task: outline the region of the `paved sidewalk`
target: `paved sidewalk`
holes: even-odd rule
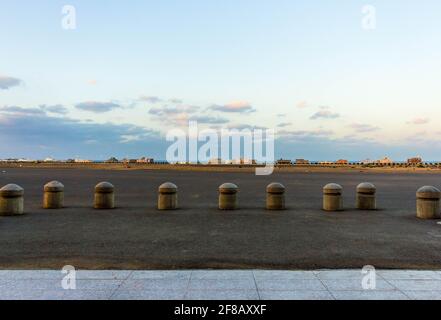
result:
[[[376,270],[376,290],[363,290],[362,283],[363,275],[360,270],[279,271],[271,270],[196,270],[170,271],[76,271],[76,290],[66,290],[62,288],[62,279],[67,275],[55,270],[24,271],[10,270],[0,270],[0,300],[17,299],[66,299],[70,300],[99,299],[123,300],[127,299],[168,300],[228,299],[251,300],[268,300],[275,299],[302,300],[389,299],[395,300],[410,299],[441,299],[441,271],[387,270]]]

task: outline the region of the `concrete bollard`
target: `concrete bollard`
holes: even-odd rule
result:
[[[43,208],[48,209],[56,209],[63,208],[64,204],[64,185],[61,183],[57,181],[51,181],[44,186]]]
[[[101,182],[95,186],[94,207],[96,209],[112,209],[115,207],[114,192],[114,187],[111,183],[107,182]]]
[[[176,185],[170,182],[168,182],[163,184],[159,187],[158,202],[158,209],[161,210],[172,210],[177,209],[177,189],[178,189]]]
[[[16,184],[8,184],[0,189],[0,215],[6,216],[19,215],[23,214],[24,206],[24,189]]]
[[[219,209],[224,210],[233,210],[237,209],[237,198],[238,186],[232,183],[223,183],[219,188]]]
[[[376,187],[371,183],[365,182],[359,184],[356,189],[356,207],[357,209],[368,210],[376,210]]]
[[[440,190],[432,186],[424,186],[417,190],[416,194],[417,200],[417,217],[423,219],[437,219],[441,218],[440,209],[440,200],[441,194]]]
[[[266,189],[267,193],[266,200],[266,206],[267,210],[284,210],[285,208],[285,188],[282,184],[278,183],[272,183],[268,185]]]
[[[339,185],[334,183],[330,183],[323,187],[323,210],[328,211],[338,211],[343,210],[342,196],[342,192],[343,188]]]

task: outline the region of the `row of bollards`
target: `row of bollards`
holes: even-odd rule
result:
[[[437,188],[430,186],[425,186],[417,190],[417,217],[424,219],[428,219],[441,218],[440,207],[441,192]],[[18,215],[23,214],[24,189],[15,184],[9,184],[0,189],[0,215]],[[64,185],[57,181],[48,182],[44,187],[43,208],[48,209],[59,209],[64,207]],[[111,209],[115,208],[115,188],[110,182],[101,182],[95,186],[94,201],[94,209]],[[343,203],[342,199],[343,189],[339,184],[331,183],[323,186],[323,210],[328,211],[339,211],[343,210]],[[356,189],[356,208],[362,210],[376,210],[376,187],[370,183],[365,182],[358,185]],[[177,196],[178,190],[177,186],[172,183],[168,182],[163,184],[159,187],[157,208],[160,210],[173,210],[178,208],[178,200]],[[233,210],[238,209],[238,199],[237,194],[239,190],[238,186],[232,183],[224,183],[219,188],[219,209],[224,210]],[[272,183],[267,186],[266,207],[267,210],[285,210],[285,187],[279,183]]]
[[[343,189],[339,184],[331,183],[324,186],[323,191],[323,210],[328,211],[339,211],[343,210],[343,204],[342,197]],[[358,185],[356,189],[356,208],[363,210],[376,210],[376,188],[373,184],[365,182]]]

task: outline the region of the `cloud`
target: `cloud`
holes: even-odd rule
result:
[[[338,113],[334,113],[328,110],[322,110],[317,112],[310,117],[311,120],[322,119],[334,119],[339,117],[340,116]]]
[[[196,113],[201,107],[190,105],[175,105],[171,106],[165,105],[161,107],[153,107],[149,109],[148,113],[153,116],[154,116],[154,120],[161,122],[161,125],[165,125],[184,126],[188,125],[188,122],[191,117],[191,115]]]
[[[163,159],[168,145],[158,132],[129,124],[116,124],[108,123],[102,124],[91,122],[84,122],[72,119],[56,117],[45,114],[41,109],[39,114],[3,112],[0,108],[0,118],[2,122],[0,129],[0,143],[3,157],[18,157],[43,158],[48,156],[47,152],[58,158],[69,158],[77,156],[92,159],[105,159],[111,156],[123,157],[128,156],[132,157],[151,156],[157,159]]]
[[[29,108],[17,106],[5,106],[0,108],[0,113],[4,113],[16,115],[43,115],[47,113],[60,114],[64,115],[68,113],[68,109],[61,105],[40,105],[39,108]]]
[[[236,125],[232,125],[228,126],[228,129],[247,130],[264,130],[268,129],[267,127],[255,125],[243,124],[234,124]]]
[[[89,102],[84,102],[76,104],[75,107],[78,109],[97,113],[101,113],[108,112],[114,109],[120,108],[122,107],[118,104],[111,102],[107,102],[87,101]]]
[[[293,124],[290,122],[284,122],[280,123],[276,126],[281,128],[284,127],[290,126]]]
[[[209,109],[216,111],[234,113],[249,113],[257,111],[251,106],[251,104],[245,101],[235,101],[224,105],[212,105]]]
[[[414,119],[413,119],[407,122],[407,124],[416,125],[421,125],[429,123],[430,119],[426,118],[416,118]]]
[[[301,101],[297,103],[296,107],[299,108],[304,108],[308,107],[308,105],[306,101]]]
[[[39,108],[44,111],[51,113],[60,114],[64,115],[68,113],[68,109],[62,105],[60,104],[56,104],[58,105],[40,105]]]
[[[22,83],[22,80],[21,80],[17,78],[6,76],[0,76],[0,89],[5,90],[7,90],[13,87],[18,86]]]
[[[41,115],[45,114],[45,111],[41,109],[33,108],[28,108],[16,106],[5,106],[1,108],[0,107],[0,112],[15,115]]]
[[[188,105],[172,106],[165,105],[161,107],[153,107],[149,109],[149,114],[159,116],[173,115],[182,113],[186,113],[191,114],[197,112],[200,108],[201,107],[190,105]]]
[[[369,125],[369,124],[354,123],[349,126],[355,130],[355,131],[360,132],[371,132],[379,130],[380,128],[376,126]]]
[[[277,131],[278,136],[281,136],[289,140],[295,140],[314,137],[320,137],[329,136],[335,133],[331,130],[316,129],[318,130],[281,130]]]
[[[198,123],[209,124],[225,124],[229,122],[229,120],[224,118],[208,116],[201,115],[203,116],[194,115],[196,116],[192,116],[187,120],[192,121],[197,121]]]
[[[182,104],[183,102],[183,100],[175,98],[171,99],[169,99],[169,102],[175,104]]]
[[[149,103],[154,104],[162,102],[162,99],[158,98],[160,97],[154,96],[141,96],[139,99],[139,100],[144,101]]]

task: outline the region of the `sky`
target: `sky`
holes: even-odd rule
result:
[[[336,0],[297,1],[293,0],[202,0],[124,1],[106,0],[62,1],[0,0],[0,158],[76,158],[99,159],[148,156],[163,160],[169,143],[164,136],[173,128],[186,128],[189,120],[196,121],[201,128],[267,128],[276,130],[275,154],[279,158],[304,158],[312,160],[333,160],[343,158],[351,160],[376,159],[388,156],[397,161],[420,155],[426,160],[441,160],[441,94],[439,77],[441,73],[441,2],[437,0],[340,1]],[[66,4],[75,8],[75,29],[65,29],[68,13],[62,9]]]

